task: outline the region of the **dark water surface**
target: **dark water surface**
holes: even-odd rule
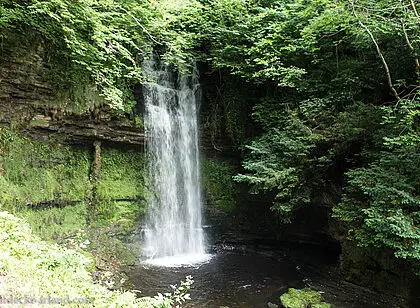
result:
[[[251,308],[267,307],[268,303],[280,305],[279,296],[291,287],[299,288],[308,287],[321,292],[325,299],[336,307],[351,308],[388,307],[406,307],[405,303],[397,303],[381,295],[360,287],[345,282],[339,278],[336,260],[332,260],[329,255],[321,250],[287,250],[251,249],[247,247],[221,246],[215,249],[215,253],[212,259],[206,263],[192,267],[177,267],[173,268],[152,266],[141,262],[130,272],[130,279],[135,289],[141,290],[140,296],[153,296],[159,293],[171,292],[170,285],[178,284],[189,275],[193,276],[194,283],[190,292],[192,300],[187,303],[184,307],[227,307],[234,308],[238,307]]]
[[[283,289],[287,287],[290,283],[295,284],[299,282],[299,276],[295,268],[284,262],[279,262],[271,257],[251,254],[247,255],[232,253],[216,254],[209,262],[195,267],[188,267],[168,268],[145,265],[138,266],[131,277],[132,282],[142,291],[141,295],[153,296],[159,292],[170,291],[167,286],[178,283],[188,275],[193,276],[194,284],[190,293],[192,298],[186,307],[218,307],[222,306],[237,307],[266,307],[268,301],[273,298]]]

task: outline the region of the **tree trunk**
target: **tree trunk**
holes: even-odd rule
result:
[[[94,150],[90,176],[90,181],[92,185],[92,189],[90,194],[87,199],[87,214],[86,221],[89,225],[94,219],[98,212],[97,208],[99,204],[99,199],[97,193],[97,188],[100,177],[101,165],[101,141],[96,140],[93,144]]]

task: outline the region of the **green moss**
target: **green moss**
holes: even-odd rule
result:
[[[323,302],[325,303],[320,303],[311,305],[311,308],[330,308],[331,306],[330,304]]]
[[[53,145],[31,140],[20,136],[9,130],[2,128],[0,132],[0,180],[0,209],[6,209],[12,212],[17,212],[33,206],[37,207],[40,202],[54,202],[62,200],[69,201],[83,201],[87,192],[91,189],[89,178],[90,153],[86,150],[81,150],[59,145]]]
[[[87,150],[77,149],[66,146],[49,144],[31,140],[21,136],[6,128],[0,128],[0,209],[26,216],[36,232],[46,239],[55,239],[60,238],[84,226],[84,216],[83,204],[92,193],[92,184],[89,179],[91,159],[91,153]],[[120,224],[122,229],[129,230],[133,228],[133,221],[144,211],[145,205],[144,162],[143,153],[134,151],[121,151],[103,148],[101,155],[102,166],[96,193],[98,203],[95,220],[101,225]],[[42,209],[47,205],[64,205],[78,203],[76,207],[66,207],[63,211],[56,209]],[[28,209],[37,209],[33,213]],[[47,226],[42,226],[42,222],[46,222]]]
[[[330,308],[331,306],[330,304],[323,302],[323,297],[316,291],[308,289],[298,289],[290,288],[287,293],[283,294],[280,298],[282,305],[287,308]]]
[[[101,173],[98,185],[98,194],[104,199],[132,198],[138,196],[142,196],[145,194],[144,181],[144,154],[140,152],[130,151],[119,151],[112,149],[103,148],[101,152]]]
[[[71,206],[67,206],[63,208],[51,208],[40,210],[26,210],[20,213],[19,216],[24,217],[31,227],[34,232],[44,240],[53,241],[60,241],[65,238],[73,235],[86,227],[86,213],[84,203],[78,203],[77,205]]]
[[[234,210],[236,207],[236,193],[235,184],[232,177],[237,173],[233,166],[226,162],[208,158],[203,160],[202,169],[203,187],[205,191],[206,199],[208,205],[214,207],[222,209],[229,212]]]
[[[98,223],[117,223],[126,228],[131,228],[133,222],[139,214],[143,213],[146,205],[145,198],[146,194],[144,174],[144,154],[139,151],[120,151],[104,148],[101,153],[101,171],[97,189],[97,196],[99,203],[98,210]]]

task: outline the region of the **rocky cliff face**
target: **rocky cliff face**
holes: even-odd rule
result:
[[[128,118],[112,116],[112,111],[105,108],[101,96],[89,85],[82,85],[79,92],[78,102],[73,100],[65,88],[59,90],[51,83],[51,66],[48,62],[48,55],[40,38],[35,37],[27,40],[13,42],[9,41],[3,43],[0,49],[0,125],[8,125],[17,128],[25,134],[35,139],[63,143],[80,146],[87,145],[91,146],[93,141],[98,140],[113,146],[141,146],[144,141],[144,134],[141,125],[135,125]]]
[[[6,42],[2,47],[0,53],[0,122],[10,124],[30,121],[38,105],[54,100],[54,92],[52,87],[44,80],[42,72],[43,64],[43,50],[40,43],[33,46],[22,46],[22,48]]]
[[[27,37],[15,37],[0,41],[0,209],[10,211],[41,210],[70,207],[65,211],[72,211],[79,222],[83,220],[89,221],[122,221],[131,227],[145,206],[144,197],[146,193],[144,181],[144,156],[141,150],[145,139],[140,116],[119,114],[108,108],[99,94],[91,84],[64,85],[53,78],[57,75],[58,66],[54,68],[45,44],[40,37],[29,33]],[[69,227],[61,221],[59,225],[64,224],[63,229]]]

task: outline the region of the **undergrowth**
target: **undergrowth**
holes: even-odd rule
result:
[[[43,240],[52,241],[60,241],[65,238],[72,236],[86,227],[86,221],[85,217],[86,213],[85,208],[83,203],[77,203],[79,204],[64,207],[62,208],[50,208],[39,210],[26,210],[17,214],[20,217],[24,217],[30,226],[34,233],[41,237]]]
[[[186,282],[182,282],[180,287],[175,289],[173,293],[163,295],[159,294],[153,298],[137,298],[133,292],[111,291],[101,285],[93,283],[91,275],[87,269],[92,262],[92,259],[79,251],[62,247],[55,244],[49,244],[33,234],[28,225],[25,221],[6,212],[0,212],[0,304],[14,304],[21,307],[27,304],[49,304],[53,306],[82,307],[171,307],[184,301],[189,298],[188,291],[192,280],[188,276]]]

